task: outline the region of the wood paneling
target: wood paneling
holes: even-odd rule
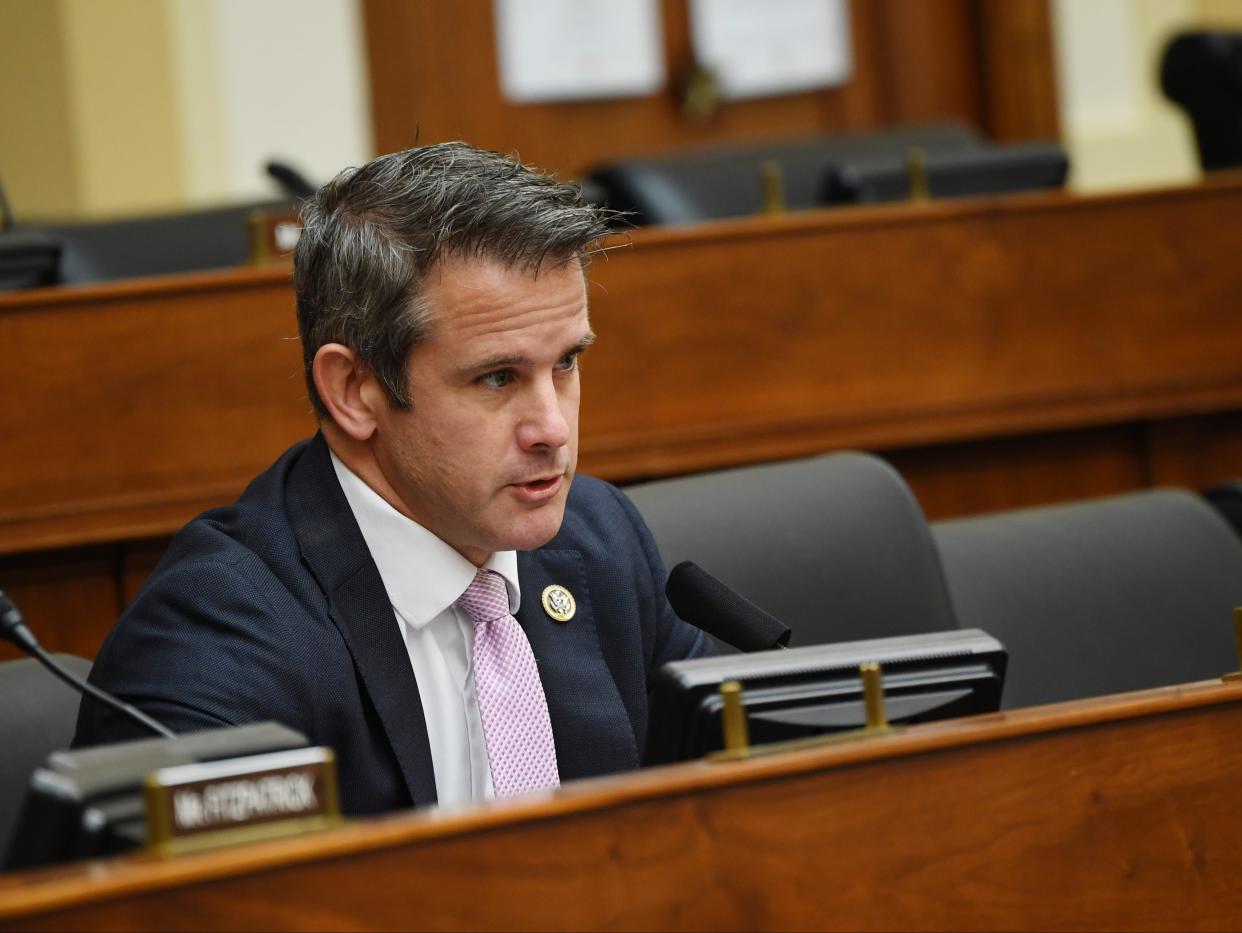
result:
[[[632,235],[632,250],[615,253],[592,269],[593,323],[602,340],[585,359],[581,457],[590,470],[611,476],[658,475],[857,446],[883,451],[1018,434],[1033,434],[1237,410],[1242,403],[1242,276],[1229,229],[1231,212],[1242,207],[1242,188],[1235,177],[1221,186],[1096,198],[1041,196],[809,214],[676,230],[643,230]]]
[[[981,89],[983,97],[984,122],[993,138],[1004,141],[1039,138],[1056,140],[1060,135],[1054,44],[1050,9],[1046,0],[976,0],[975,21],[978,27],[982,61]]]
[[[1199,418],[1169,419],[1150,425],[1146,458],[1150,462],[1151,482],[1157,485],[1179,485],[1203,490],[1215,485],[1242,479],[1242,412]]]
[[[1203,683],[917,727],[891,735],[727,764],[700,762],[568,785],[555,794],[499,801],[469,811],[397,815],[311,836],[171,860],[130,857],[0,879],[0,929],[706,929],[1233,930],[1242,911],[1239,786],[1242,781],[1242,689]]]
[[[0,586],[21,610],[29,627],[46,650],[74,654],[92,660],[121,612],[132,601],[168,547],[169,537],[132,540],[81,548],[58,549],[0,556]],[[0,642],[0,662],[25,656],[7,642]]]
[[[125,542],[122,548],[119,586],[122,605],[127,606],[135,597],[167,549],[171,539],[164,537],[154,539]]]
[[[119,545],[109,545],[52,552],[0,556],[0,586],[21,610],[29,628],[47,650],[93,658],[124,605],[119,585]],[[6,642],[0,642],[0,662],[24,656],[16,647]]]
[[[866,5],[873,8],[878,19],[878,30],[855,37],[855,46],[859,53],[876,59],[871,73],[879,85],[883,109],[876,115],[878,125],[952,118],[980,128],[986,127],[977,18],[972,0],[941,0],[911,3],[900,0],[882,0]],[[862,71],[856,81],[860,84],[866,80]]]
[[[1146,430],[1143,425],[1125,425],[1106,428],[1008,437],[926,447],[884,451],[884,456],[901,474],[910,486],[929,520],[935,520],[1107,495],[1151,485],[1147,468]],[[1236,468],[1242,471],[1242,452],[1232,460]]]
[[[301,360],[287,268],[240,270],[82,289],[62,288],[0,296],[0,342],[15,359],[13,402],[0,408],[0,436],[5,437],[5,458],[0,467],[0,553],[165,534],[197,511],[233,498],[290,443],[315,429],[301,376]]]
[[[513,104],[501,96],[495,49],[492,4],[486,0],[443,3],[433,0],[366,0],[363,5],[377,152],[389,152],[422,143],[461,138],[487,148],[520,152],[525,160],[570,178],[613,159],[712,144],[855,130],[947,118],[958,119],[1007,139],[1048,136],[1042,106],[1056,97],[1045,0],[1022,0],[1023,15],[987,10],[972,0],[856,0],[850,5],[854,68],[852,79],[840,88],[727,103],[709,125],[688,124],[680,114],[680,89],[692,64],[688,14],[683,0],[663,0],[661,9],[669,87],[648,97],[556,103]],[[1029,84],[1038,85],[1044,96],[1032,97]]]

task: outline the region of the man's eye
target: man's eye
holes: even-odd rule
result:
[[[512,371],[506,369],[488,373],[480,377],[480,382],[485,385],[492,388],[502,388],[507,385],[512,381],[513,375]]]
[[[579,356],[578,352],[571,352],[562,357],[557,364],[557,368],[566,371],[571,371],[577,368]]]

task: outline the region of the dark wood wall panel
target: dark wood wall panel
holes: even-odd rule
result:
[[[1214,416],[1195,418],[1178,418],[1163,420],[1151,426],[1148,432],[1148,447],[1145,459],[1150,463],[1151,481],[1158,485],[1177,485],[1198,489],[1205,489],[1218,484],[1242,480],[1242,413],[1223,413]]]
[[[689,124],[680,113],[680,90],[693,62],[685,0],[664,0],[661,9],[669,84],[665,91],[648,97],[557,103],[513,104],[502,98],[494,44],[495,32],[491,0],[363,0],[376,148],[384,153],[423,143],[462,138],[487,148],[518,151],[525,160],[570,177],[610,159],[717,143],[868,129],[895,124],[951,118],[970,123],[1005,139],[1048,136],[1045,109],[1056,100],[1046,0],[1011,0],[1022,7],[1021,16],[969,0],[857,0],[851,4],[854,75],[843,87],[725,104],[707,125]],[[1034,83],[1042,93],[1032,96],[1028,86]]]
[[[93,658],[125,603],[120,584],[120,544],[25,554],[0,556],[0,586],[21,610],[29,627],[47,650]],[[17,647],[0,641],[0,661],[23,656]]]
[[[1060,136],[1060,128],[1052,24],[1047,0],[976,0],[975,20],[980,31],[984,123],[995,138],[1008,141],[1035,138],[1054,139]]]
[[[878,84],[880,108],[875,114],[872,125],[944,118],[954,118],[982,128],[987,126],[981,68],[982,64],[977,17],[972,0],[937,0],[911,3],[906,0],[881,0],[854,6],[855,15],[864,11],[876,20],[876,28],[857,37],[855,43],[859,56],[874,60],[870,71],[858,75],[857,84],[864,84],[869,78]]]
[[[1149,486],[1145,425],[1137,424],[1084,431],[1058,432],[880,452],[896,467],[910,485],[929,520],[934,520],[1102,496]],[[1242,450],[1232,461],[1235,470],[1242,470]]]

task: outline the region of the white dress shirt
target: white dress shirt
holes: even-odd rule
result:
[[[494,795],[485,740],[475,692],[471,660],[474,639],[472,621],[453,605],[474,579],[477,567],[424,527],[401,514],[332,454],[336,474],[390,599],[417,683],[432,755],[438,801],[443,806],[490,798]],[[507,585],[511,613],[515,614],[521,601],[515,551],[495,552],[484,567],[501,574]]]

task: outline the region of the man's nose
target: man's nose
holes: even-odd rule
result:
[[[565,445],[569,440],[571,433],[570,416],[567,407],[570,403],[559,394],[553,380],[549,378],[532,387],[528,404],[518,428],[518,440],[523,449],[556,449]]]

